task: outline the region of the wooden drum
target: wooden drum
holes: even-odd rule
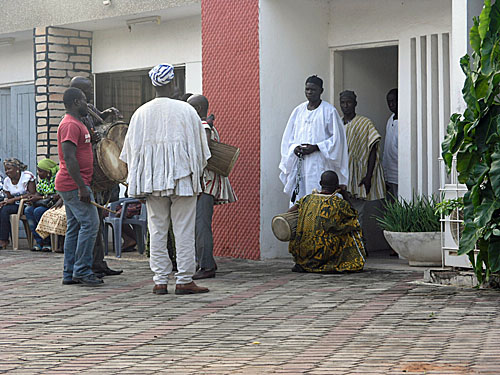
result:
[[[297,211],[280,214],[275,216],[272,221],[272,230],[276,238],[281,241],[286,242],[294,239],[296,232],[299,213],[297,209]]]
[[[113,188],[118,182],[125,182],[128,174],[127,165],[119,159],[128,127],[126,123],[120,121],[111,124],[107,123],[102,124],[96,127],[96,133],[98,133],[100,140],[97,144],[93,145],[94,157],[94,169],[92,181],[92,190],[96,192],[107,191]]]
[[[94,171],[92,183],[92,189],[97,192],[110,190],[116,183],[125,182],[128,174],[127,165],[119,159],[120,154],[120,150],[116,143],[109,139],[103,138],[97,145],[95,155],[96,153],[96,159],[94,162]]]
[[[107,129],[106,134],[106,138],[111,140],[115,142],[121,152],[128,129],[128,125],[124,122],[115,122]]]
[[[206,168],[223,176],[228,177],[236,162],[239,156],[240,150],[239,148],[226,144],[218,142],[209,141],[209,147],[212,155],[209,160]]]

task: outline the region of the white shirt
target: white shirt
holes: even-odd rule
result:
[[[319,182],[322,173],[328,170],[332,170],[336,172],[339,178],[339,183],[347,186],[349,173],[348,164],[348,148],[343,123],[336,109],[328,102],[322,101],[318,108],[312,111],[307,109],[308,102],[304,102],[295,108],[290,117],[283,136],[281,146],[280,178],[284,186],[284,192],[291,197],[296,185],[298,161],[298,157],[294,154],[294,148],[302,144],[318,145],[319,151],[305,156],[302,163],[301,178],[297,200],[310,193],[315,189],[320,190]]]
[[[15,186],[11,181],[10,177],[6,177],[4,181],[3,188],[4,192],[8,192],[14,197],[23,195],[28,193],[28,183],[31,181],[35,181],[34,175],[29,171],[22,171],[18,182]]]
[[[398,120],[394,118],[394,113],[387,121],[385,141],[383,160],[382,164],[384,169],[385,179],[388,182],[394,184],[398,184]]]
[[[150,194],[157,196],[192,196],[202,193],[202,187],[200,181],[203,175],[203,171],[211,155],[205,133],[198,115],[192,106],[184,102],[167,98],[155,98],[138,108],[131,119],[128,131],[126,135],[120,159],[128,164],[128,192],[130,196],[135,197]]]

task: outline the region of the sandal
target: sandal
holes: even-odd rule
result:
[[[52,251],[51,246],[52,245],[44,245],[42,249],[41,248],[42,252],[50,252]]]
[[[38,245],[34,245],[32,249],[31,250],[31,251],[38,252],[42,251],[42,247],[41,246],[37,244]]]

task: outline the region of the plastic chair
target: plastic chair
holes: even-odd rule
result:
[[[141,204],[141,211],[139,215],[136,215],[131,218],[126,218],[127,206],[133,203],[140,203],[139,200],[132,198],[121,198],[120,200],[110,203],[109,208],[115,212],[119,205],[122,205],[121,213],[117,216],[110,213],[109,217],[104,217],[103,237],[104,235],[105,254],[108,255],[108,225],[112,226],[113,232],[113,241],[116,257],[121,257],[122,239],[121,237],[123,224],[128,224],[132,225],[136,232],[136,237],[139,253],[143,254],[145,247],[145,237],[147,233],[147,213],[145,204]]]
[[[22,221],[24,226],[24,230],[25,230],[28,242],[30,248],[32,248],[34,244],[34,240],[33,235],[29,227],[27,219],[24,213],[24,204],[26,200],[22,199],[19,204],[18,213],[10,215],[11,233],[12,242],[13,250],[18,250],[19,246],[19,222]]]

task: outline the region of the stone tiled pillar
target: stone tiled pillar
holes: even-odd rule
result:
[[[216,255],[228,256],[251,259],[260,259],[260,127],[259,4],[258,0],[219,1],[209,0],[202,0],[202,58],[203,92],[210,102],[210,112],[215,114],[215,124],[221,135],[222,142],[239,147],[241,151],[239,159],[229,178],[238,198],[238,202],[215,207],[213,227],[214,235],[214,251]]]
[[[92,32],[55,27],[42,27],[34,29],[35,84],[36,117],[37,131],[37,159],[48,157],[57,160],[57,128],[61,118],[64,114],[63,93],[68,88],[71,78],[78,75],[91,77]]]

